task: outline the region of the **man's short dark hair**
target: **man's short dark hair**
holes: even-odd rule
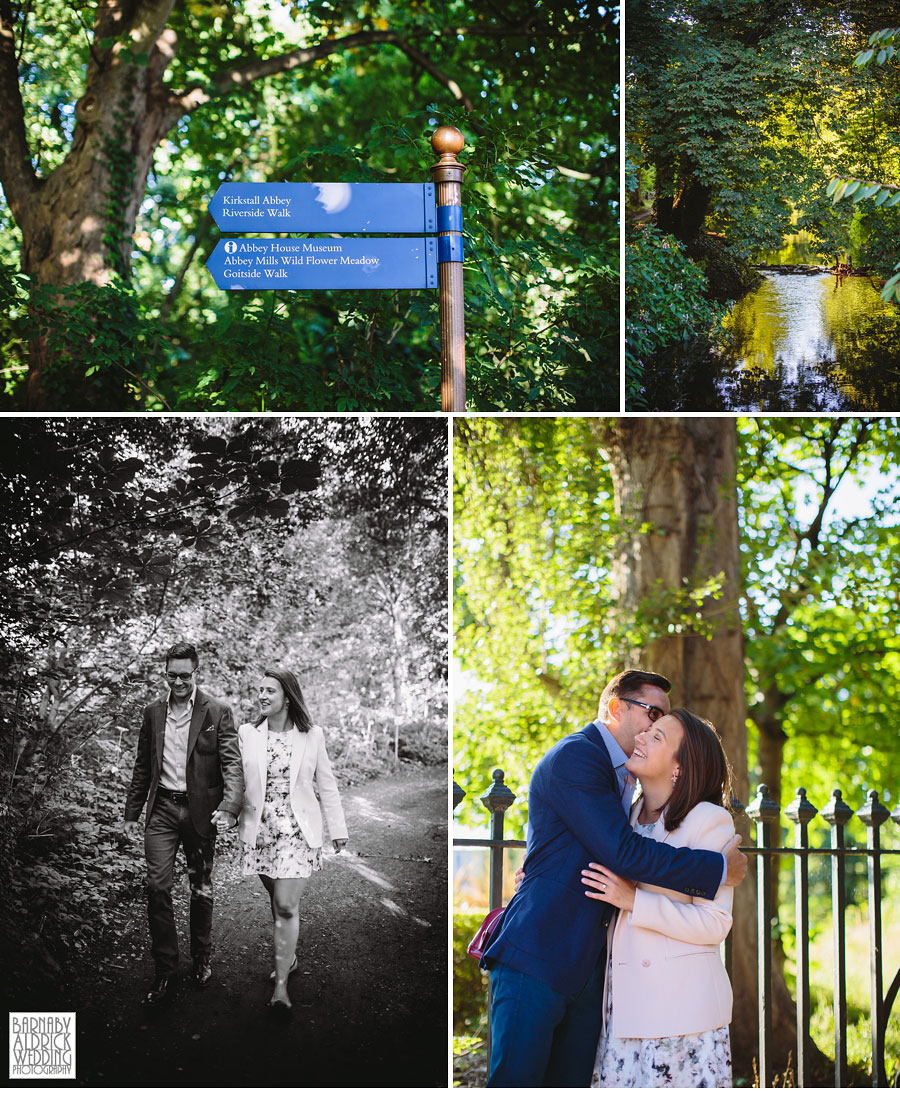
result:
[[[625,670],[615,676],[608,682],[601,695],[598,706],[598,719],[604,721],[608,714],[608,704],[610,699],[614,697],[636,697],[644,686],[656,687],[667,693],[671,690],[671,684],[669,680],[660,674],[642,670]]]
[[[171,660],[190,659],[195,671],[199,665],[199,659],[196,649],[192,644],[184,642],[179,642],[172,645],[168,650],[164,661],[167,669]]]

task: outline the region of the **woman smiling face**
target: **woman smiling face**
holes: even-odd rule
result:
[[[655,722],[645,730],[637,734],[633,753],[625,765],[627,770],[640,779],[642,783],[669,781],[681,771],[675,757],[683,741],[684,731],[680,721],[675,715],[666,715]]]
[[[264,677],[259,686],[258,699],[262,714],[268,718],[282,711],[286,705],[286,698],[285,693],[279,681],[271,677]]]

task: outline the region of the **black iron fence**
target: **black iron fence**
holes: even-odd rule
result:
[[[744,813],[755,826],[756,845],[740,848],[757,863],[758,1038],[759,1087],[769,1087],[772,1080],[772,1005],[773,910],[772,867],[777,856],[793,858],[796,903],[796,1008],[797,1020],[796,1083],[799,1088],[810,1086],[810,861],[819,858],[830,861],[831,925],[834,942],[834,1027],[835,1087],[846,1087],[849,1077],[847,1050],[846,927],[848,869],[864,859],[868,890],[869,962],[871,1025],[872,1086],[887,1087],[885,1040],[888,1021],[900,988],[900,966],[885,992],[883,971],[882,899],[883,861],[886,856],[900,856],[900,851],[881,848],[881,826],[890,819],[900,828],[900,804],[890,814],[873,789],[856,815],[866,827],[866,847],[846,846],[845,826],[854,814],[837,788],[819,814],[830,825],[830,847],[809,847],[808,824],[818,813],[801,787],[783,815],[794,824],[794,846],[779,846],[781,812],[763,784],[747,807],[732,797],[733,810]],[[490,814],[490,838],[454,838],[454,847],[480,847],[490,849],[489,907],[503,906],[503,853],[506,848],[525,848],[525,841],[503,839],[504,816],[516,797],[504,783],[504,771],[493,770],[493,783],[479,799]],[[726,942],[725,962],[730,975],[732,966],[731,935]],[[454,810],[467,794],[454,782]],[[900,1063],[894,1061],[893,1083],[900,1086]]]

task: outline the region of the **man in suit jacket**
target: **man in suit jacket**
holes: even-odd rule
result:
[[[590,861],[601,863],[620,876],[712,900],[721,884],[737,885],[746,873],[747,859],[739,850],[737,837],[721,852],[671,847],[635,834],[628,822],[634,780],[623,768],[633,749],[635,736],[669,711],[669,680],[657,674],[631,669],[613,678],[601,694],[598,720],[554,745],[535,767],[529,790],[529,819],[524,881],[510,902],[482,962],[491,975],[492,1054],[489,1087],[589,1087],[601,1028],[607,929],[613,909],[604,903],[585,899],[580,873]]]
[[[206,987],[211,977],[212,872],[216,833],[235,826],[243,797],[243,776],[237,734],[229,706],[197,689],[195,677],[199,662],[194,646],[180,642],[169,649],[165,660],[169,694],[144,709],[133,774],[126,801],[124,833],[131,838],[139,834],[138,818],[146,800],[147,805],[144,842],[147,865],[148,909],[155,979],[143,1002],[154,1006],[170,996],[173,978],[178,966],[178,943],[171,896],[178,845],[183,844],[191,890],[190,923],[193,980],[197,987]]]

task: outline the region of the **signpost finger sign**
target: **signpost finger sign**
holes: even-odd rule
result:
[[[219,240],[206,264],[219,288],[255,290],[277,288],[298,290],[345,289],[437,288],[437,241],[432,238],[403,238],[261,239]]]

